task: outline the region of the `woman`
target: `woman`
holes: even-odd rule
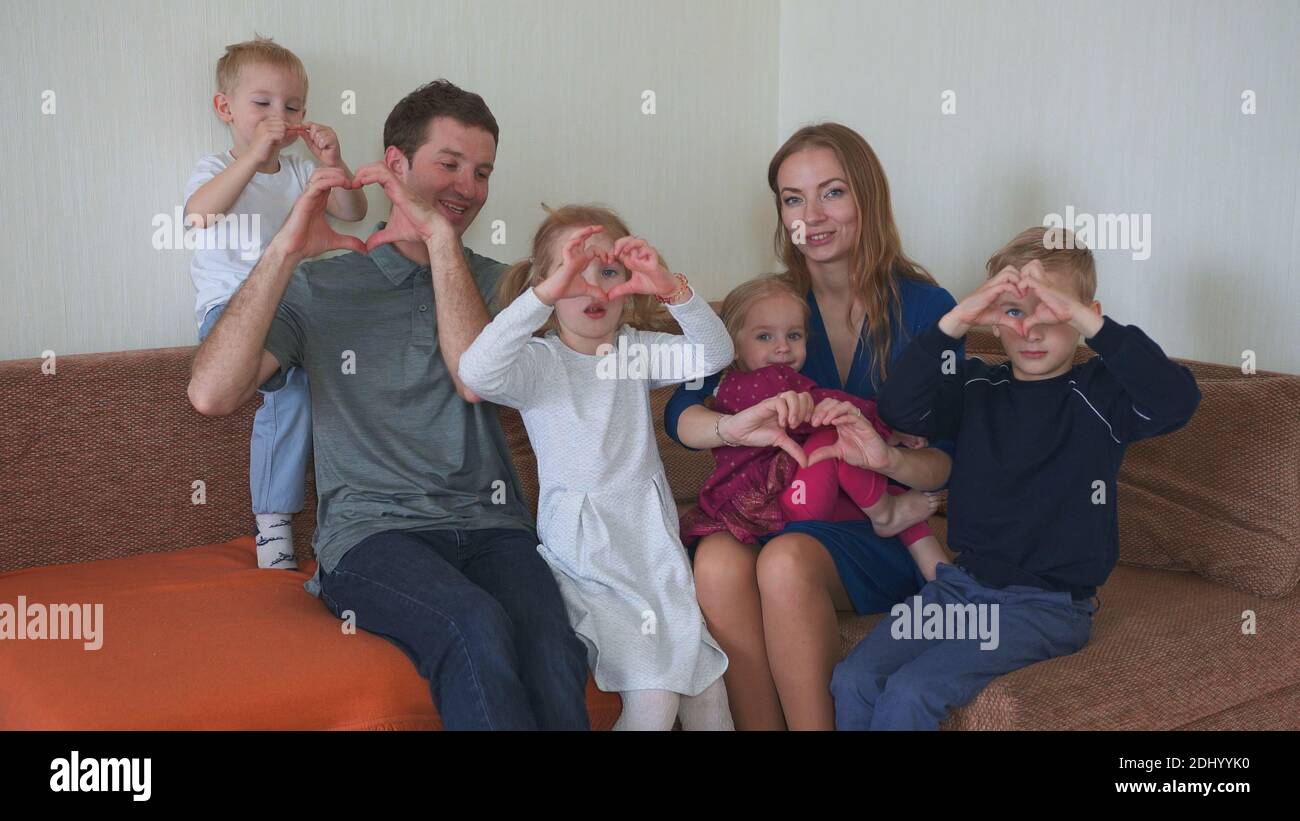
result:
[[[732,661],[725,677],[736,729],[833,729],[835,717],[828,684],[840,650],[836,610],[878,613],[918,591],[924,579],[897,538],[877,537],[869,521],[851,522],[793,522],[758,547],[745,545],[724,531],[706,536],[693,551],[697,593],[710,631]],[[798,291],[805,293],[811,310],[807,357],[802,373],[820,384],[871,400],[888,373],[888,367],[910,339],[953,307],[956,301],[924,269],[904,255],[893,218],[887,179],[874,153],[863,137],[844,125],[829,123],[799,129],[780,149],[769,164],[768,177],[779,219],[775,238],[777,251]],[[839,458],[884,474],[901,484],[927,491],[943,487],[950,471],[949,443],[917,450],[853,446],[874,435],[850,403],[828,400],[814,409],[810,394],[788,392],[732,416],[716,414],[702,403],[717,384],[714,378],[696,389],[679,388],[666,409],[666,429],[679,443],[694,449],[718,447],[722,440],[752,446],[789,445],[783,430],[814,416],[835,426],[844,446]]]

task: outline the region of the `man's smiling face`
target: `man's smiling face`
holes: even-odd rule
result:
[[[403,180],[418,195],[438,210],[453,226],[459,238],[464,234],[486,201],[489,190],[489,181],[496,155],[496,143],[490,132],[475,126],[468,126],[450,117],[435,117],[427,127],[427,140],[417,149]]]

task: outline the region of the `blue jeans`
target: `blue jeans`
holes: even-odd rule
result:
[[[311,400],[307,376],[301,368],[295,367],[288,370],[284,386],[274,391],[260,391],[264,400],[255,415],[250,447],[250,493],[253,513],[297,513],[304,507],[306,461],[312,445]],[[199,341],[204,340],[225,308],[225,302],[212,308],[206,313],[199,331]]]
[[[336,617],[351,610],[357,626],[387,638],[406,653],[430,685],[432,698],[446,729],[547,729],[590,730],[585,696],[588,673],[586,650],[570,626],[567,612],[551,570],[536,550],[537,537],[520,529],[499,529],[387,531],[365,538],[346,553],[331,572],[321,574],[321,599]]]
[[[1069,594],[1020,585],[997,588],[984,586],[955,565],[939,563],[935,580],[926,584],[920,592],[922,614],[926,605],[983,605],[985,614],[994,615],[989,605],[997,604],[995,643],[979,638],[926,638],[913,636],[896,638],[893,631],[915,626],[914,599],[904,601],[910,611],[896,617],[887,615],[834,671],[830,690],[834,698],[837,729],[937,729],[949,710],[967,704],[994,678],[1036,662],[1076,652],[1088,642],[1095,606],[1091,600],[1074,601]]]

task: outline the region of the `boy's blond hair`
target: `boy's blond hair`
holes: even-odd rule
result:
[[[225,54],[217,61],[216,78],[218,91],[227,95],[231,95],[239,83],[241,70],[250,65],[266,65],[290,71],[302,84],[305,98],[308,86],[308,77],[303,63],[292,51],[274,42],[271,38],[256,35],[254,40],[228,45]]]
[[[1034,260],[1038,260],[1048,272],[1057,274],[1071,281],[1078,295],[1085,304],[1094,300],[1096,289],[1096,268],[1092,252],[1080,243],[1069,229],[1056,227],[1034,226],[1021,232],[990,257],[986,264],[987,275],[990,279],[1008,265],[1019,268]]]

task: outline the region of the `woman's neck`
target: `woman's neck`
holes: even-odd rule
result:
[[[808,269],[812,290],[819,305],[824,308],[834,305],[854,304],[854,314],[859,299],[846,262],[841,263],[819,264],[809,262]]]

